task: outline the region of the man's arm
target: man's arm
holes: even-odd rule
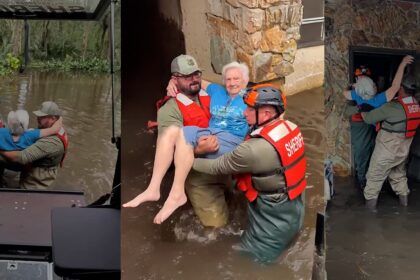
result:
[[[207,136],[203,136],[199,138],[197,142],[197,146],[194,149],[194,154],[197,155],[202,155],[215,152],[219,149],[219,145],[217,136],[211,135]]]
[[[64,147],[62,141],[57,137],[46,137],[48,138],[43,138],[37,141],[36,143],[21,151],[6,151],[0,153],[11,161],[24,165],[30,163],[48,156],[52,156],[64,153]]]
[[[347,103],[344,110],[343,114],[345,117],[349,117],[355,114],[359,113],[359,108],[357,107],[358,106],[353,104]]]
[[[197,158],[194,160],[193,169],[200,172],[209,174],[213,175],[224,174],[233,174],[246,173],[250,172],[254,169],[254,165],[257,164],[254,158],[253,152],[249,144],[245,142],[237,146],[233,151],[223,155],[216,159],[207,159]]]
[[[380,107],[369,112],[362,112],[361,114],[364,121],[365,122],[369,124],[375,124],[382,121],[386,119],[386,113],[388,109],[389,111],[389,106],[386,105],[389,103],[386,103],[386,104]]]
[[[58,133],[60,130],[62,126],[62,117],[61,117],[57,120],[56,120],[54,124],[49,128],[40,129],[40,137],[44,137],[53,135]]]
[[[386,90],[385,93],[387,101],[389,101],[393,99],[395,95],[398,91],[400,89],[405,67],[409,64],[410,64],[414,61],[414,57],[408,55],[404,57],[399,65],[399,66],[393,80],[391,87]]]
[[[20,151],[0,151],[0,154],[9,161],[13,162],[17,162],[18,159],[20,155]]]

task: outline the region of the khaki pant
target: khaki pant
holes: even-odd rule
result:
[[[19,184],[21,188],[25,189],[46,190],[55,180],[57,176],[59,167],[58,166],[48,167],[36,167],[34,166],[29,169],[21,171],[20,180]]]
[[[191,170],[186,182],[186,191],[195,213],[199,218],[201,222],[204,226],[219,227],[223,226],[227,223],[229,214],[227,204],[225,198],[225,189],[232,183],[228,181],[228,176],[214,176],[201,173]]]
[[[377,136],[376,141],[375,148],[372,155],[366,178],[367,178],[367,183],[364,192],[365,199],[370,200],[378,197],[384,181],[388,178],[392,188],[397,195],[407,195],[409,191],[407,183],[406,168],[406,164],[409,152],[409,148],[413,138],[407,138],[401,133],[392,133],[382,130],[380,130]]]

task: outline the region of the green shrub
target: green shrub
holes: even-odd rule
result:
[[[19,58],[13,54],[11,53],[7,53],[5,56],[3,55],[0,56],[0,76],[5,76],[17,71],[20,67],[21,66],[21,62]]]
[[[110,68],[109,62],[107,60],[96,57],[82,59],[82,58],[78,59],[71,56],[67,55],[64,60],[53,59],[45,60],[37,60],[32,62],[30,66],[33,68],[38,68],[44,70],[49,70],[72,71],[97,72],[109,72]]]

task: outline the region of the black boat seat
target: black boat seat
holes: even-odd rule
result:
[[[82,279],[119,279],[120,271],[120,211],[116,209],[104,208],[54,208],[51,213],[52,223],[52,256],[55,274],[63,277]]]

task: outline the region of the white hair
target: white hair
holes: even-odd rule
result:
[[[248,84],[249,80],[249,69],[247,65],[243,63],[239,63],[235,61],[233,62],[232,62],[223,66],[222,71],[222,75],[223,83],[225,83],[225,77],[227,70],[232,69],[239,69],[242,73],[243,80],[245,81],[245,84]]]
[[[27,111],[25,110],[15,110],[17,111],[13,111],[9,112],[7,120],[8,126],[11,131],[11,134],[16,136],[20,135],[24,133],[24,131],[28,129],[29,121],[29,115]]]
[[[367,76],[359,76],[356,82],[355,88],[356,92],[362,99],[367,100],[371,99],[376,93],[376,86],[373,80]]]

